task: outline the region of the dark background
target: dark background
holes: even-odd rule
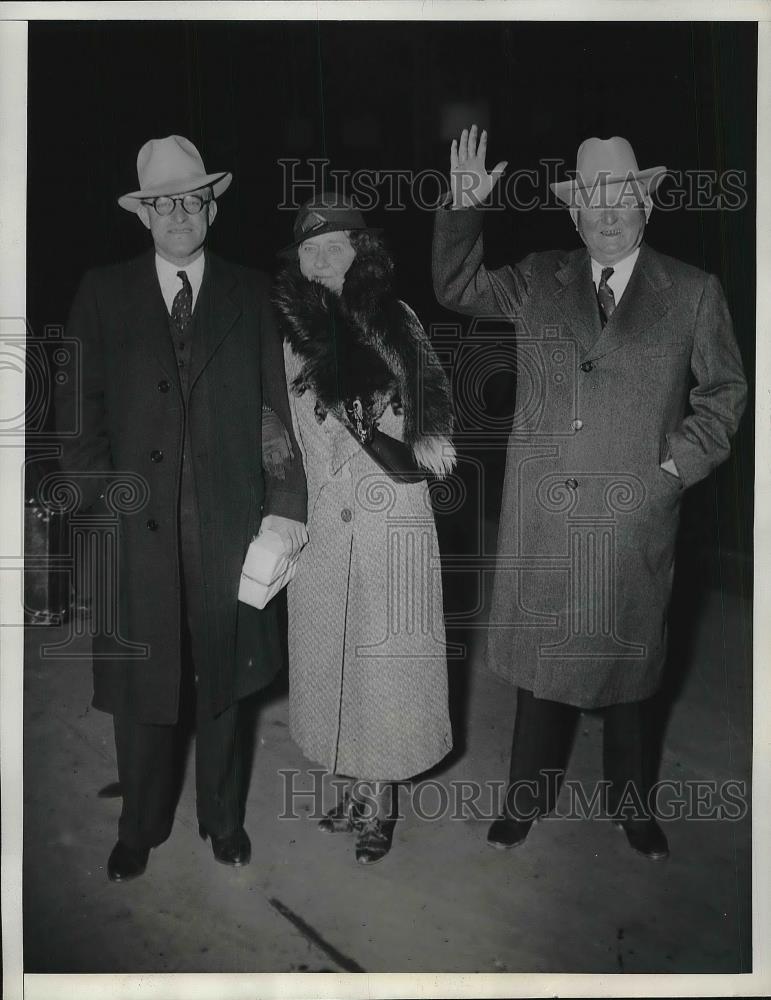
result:
[[[528,23],[32,22],[29,26],[28,222],[28,314],[35,337],[49,325],[63,324],[77,283],[85,268],[129,257],[149,247],[149,236],[137,219],[117,206],[117,195],[137,188],[136,153],[146,139],[179,132],[197,144],[209,170],[230,169],[234,176],[209,239],[212,250],[247,265],[273,270],[276,249],[288,241],[293,212],[280,210],[283,174],[277,159],[318,157],[328,157],[334,170],[446,170],[453,119],[465,123],[470,115],[490,129],[489,164],[508,159],[508,172],[537,166],[544,157],[562,160],[559,177],[574,169],[576,148],[588,135],[629,137],[641,168],[662,164],[679,171],[746,170],[748,203],[741,211],[654,210],[645,238],[657,249],[716,273],[724,284],[750,381],[754,382],[756,25],[749,23]],[[686,497],[681,542],[688,552],[711,552],[712,568],[723,575],[723,557],[752,554],[753,427],[752,396],[730,461]],[[398,293],[416,309],[427,328],[433,323],[458,320],[435,304],[430,283],[431,214],[410,203],[404,211],[372,210],[371,222],[385,226],[398,262]],[[486,230],[489,261],[517,260],[531,250],[578,245],[567,212],[542,208],[491,213]],[[485,509],[495,516],[503,455],[476,449],[487,465]],[[505,375],[485,386],[489,408],[511,407]],[[439,519],[444,544],[463,551],[463,520]],[[737,579],[741,588],[749,588],[746,557]]]

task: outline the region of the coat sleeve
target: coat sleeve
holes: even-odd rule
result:
[[[728,457],[730,450],[730,439],[735,432],[746,404],[747,387],[740,355],[726,301],[719,282],[714,275],[709,275],[696,314],[691,370],[695,381],[689,397],[691,411],[676,430],[667,435],[669,450],[684,487],[689,487],[705,477]]]
[[[305,522],[307,517],[307,488],[301,451],[296,438],[288,399],[283,350],[276,324],[266,279],[265,286],[260,289],[261,378],[263,401],[275,412],[290,435],[294,457],[285,464],[285,479],[280,479],[269,475],[265,477],[265,488],[264,515],[273,514]]]
[[[61,447],[60,467],[65,476],[71,474],[80,497],[78,506],[86,509],[93,506],[104,492],[105,484],[113,469],[105,407],[103,341],[97,294],[97,275],[89,271],[84,277],[75,295],[67,326],[67,335],[76,342],[78,349],[76,360],[65,381],[54,385],[55,425]],[[76,433],[70,434],[74,417]]]
[[[472,208],[454,210],[439,207],[435,213],[432,255],[433,284],[436,297],[441,305],[456,312],[477,316],[515,316],[519,312],[528,293],[527,270],[520,265],[491,270],[484,265],[484,246],[483,235],[484,209]]]

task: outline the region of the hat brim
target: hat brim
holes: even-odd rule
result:
[[[291,257],[294,251],[304,242],[309,239],[331,232],[348,231],[369,232],[374,234],[383,232],[382,228],[365,226],[354,226],[348,225],[343,227],[338,223],[330,223],[317,228],[277,251],[277,256],[284,257]]]
[[[612,186],[618,187],[633,182],[637,182],[645,186],[649,194],[653,194],[661,181],[667,173],[667,166],[658,166],[641,171],[631,172],[624,176],[603,178],[600,188],[605,189]],[[593,188],[583,184],[579,184],[576,178],[571,180],[551,183],[550,187],[556,196],[569,207],[585,207],[585,204],[576,198],[579,191],[587,191],[592,192]]]
[[[228,188],[232,180],[232,172],[218,172],[195,177],[169,181],[151,188],[125,194],[118,198],[118,205],[129,212],[136,212],[144,199],[152,198],[167,195],[177,195],[195,191],[204,187],[211,186],[213,190],[213,195],[215,199]]]

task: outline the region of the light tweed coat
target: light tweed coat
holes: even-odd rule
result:
[[[368,780],[401,780],[416,776],[441,760],[451,748],[440,560],[428,483],[396,484],[369,457],[339,421],[330,413],[320,425],[314,415],[315,395],[309,389],[301,396],[289,395],[295,434],[303,456],[308,484],[308,529],[310,540],[301,555],[297,575],[288,588],[289,628],[290,730],[305,755],[336,773]],[[402,417],[388,408],[378,424],[383,432],[401,440]],[[285,344],[286,371],[289,384],[302,368],[299,357]]]
[[[465,210],[436,213],[434,245],[434,287],[440,303],[459,312],[511,321],[513,329],[501,324],[499,340],[510,353],[518,378],[515,415],[508,441],[493,596],[488,631],[489,666],[503,677],[543,698],[586,708],[642,700],[657,691],[666,656],[667,616],[673,576],[675,544],[682,493],[725,460],[746,401],[746,382],[725,299],[716,277],[642,245],[629,284],[604,330],[601,326],[588,251],[534,253],[516,265],[488,271],[483,264],[482,211]],[[663,461],[673,458],[680,478],[662,470]]]

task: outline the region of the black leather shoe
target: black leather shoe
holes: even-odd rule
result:
[[[390,850],[396,820],[392,819],[386,820],[376,817],[359,827],[356,843],[356,861],[363,865],[370,865],[381,861]]]
[[[332,809],[328,811],[318,824],[319,830],[324,833],[353,832],[361,828],[362,821],[359,815],[359,804],[346,792],[342,800]]]
[[[487,837],[487,843],[497,849],[508,849],[518,846],[524,842],[530,831],[533,822],[518,820],[508,817],[500,817],[491,824]]]
[[[109,880],[115,882],[124,882],[141,876],[145,871],[149,855],[150,848],[131,848],[118,839],[109,857],[107,868]]]
[[[251,856],[251,843],[243,827],[239,827],[236,831],[228,835],[220,837],[210,835],[203,826],[199,823],[199,834],[203,840],[210,838],[214,856],[217,861],[223,864],[235,867],[243,866],[249,863]]]
[[[614,825],[625,833],[628,843],[636,852],[652,861],[663,861],[669,856],[669,849],[666,836],[655,819],[651,818],[643,822],[632,822],[614,821]]]

